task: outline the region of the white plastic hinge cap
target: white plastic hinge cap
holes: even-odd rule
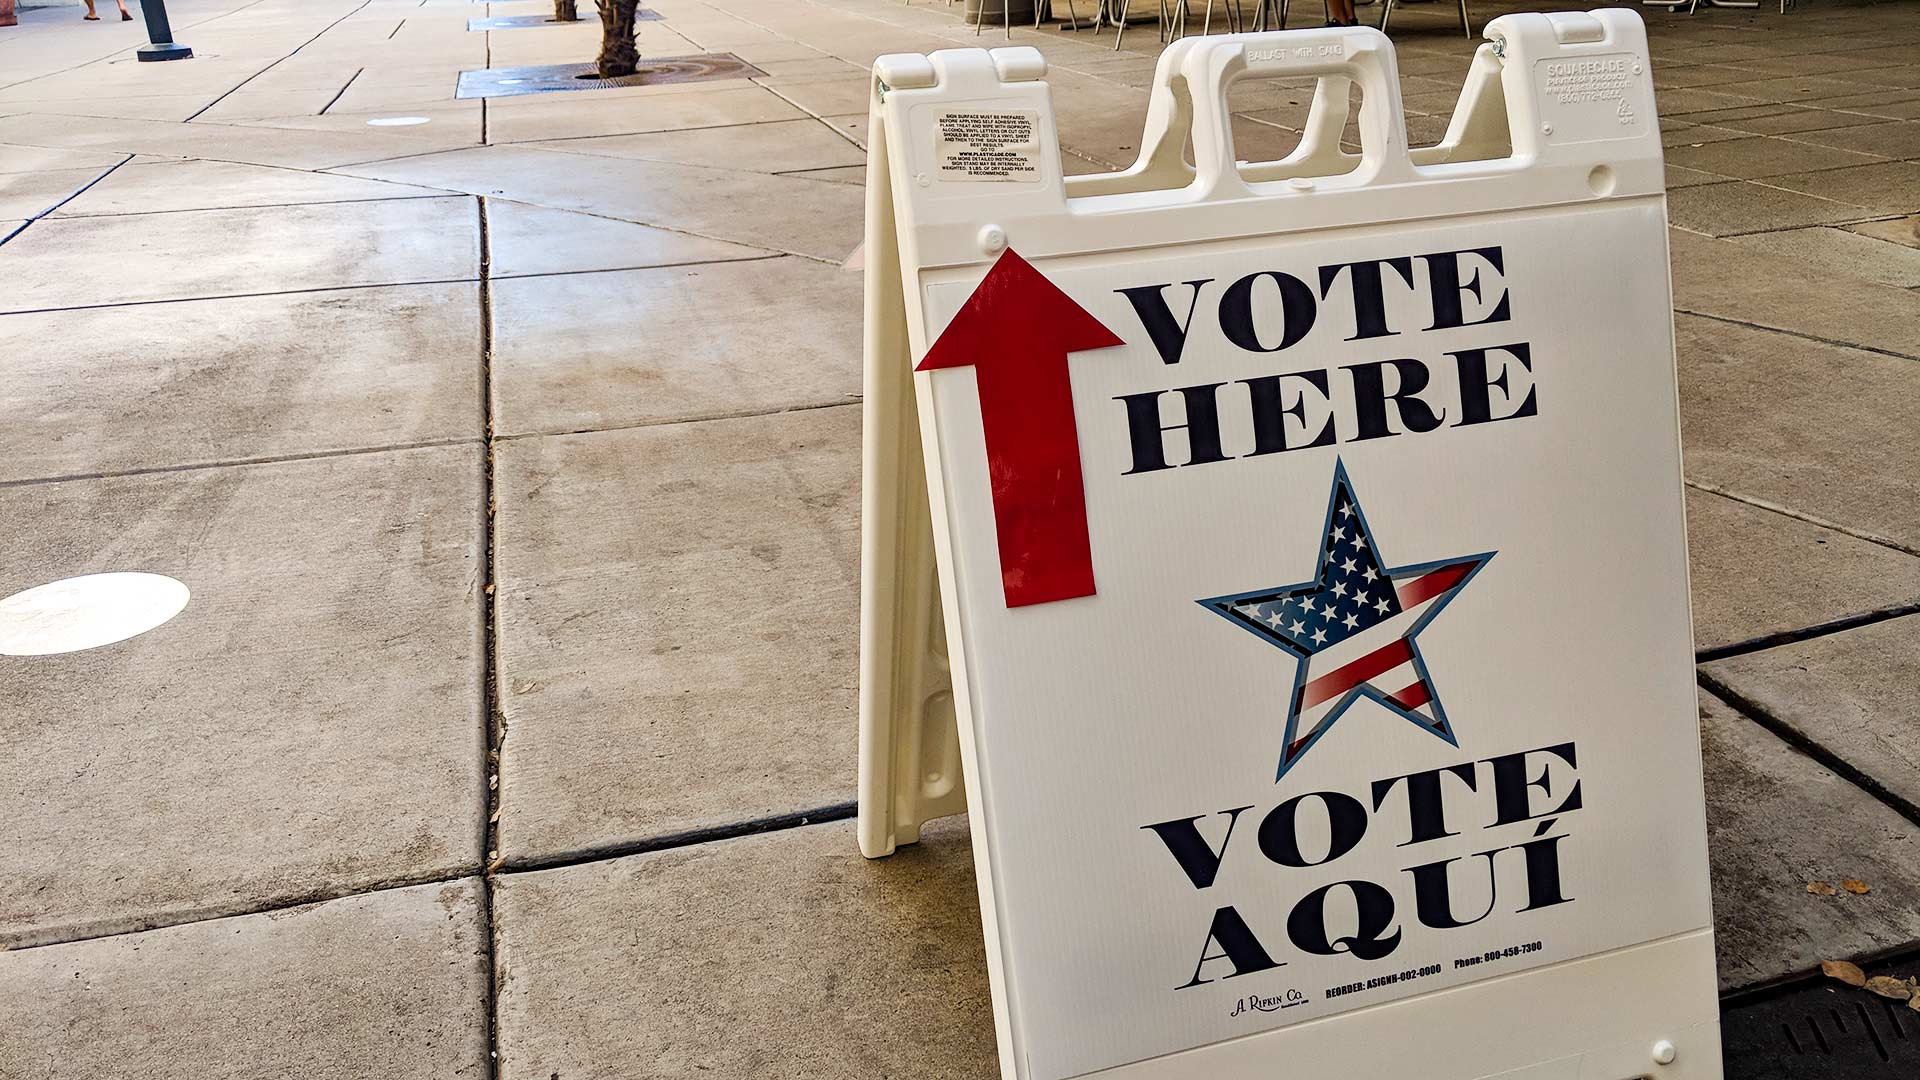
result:
[[[891,89],[921,89],[934,87],[938,80],[937,73],[931,60],[923,54],[889,54],[878,57],[874,62],[873,72],[885,86]]]
[[[1029,46],[997,48],[989,51],[998,77],[1003,84],[1043,79],[1048,69],[1044,55],[1037,48]]]
[[[1583,12],[1552,12],[1545,15],[1552,25],[1556,41],[1560,44],[1592,43],[1603,41],[1606,36],[1605,26],[1600,20]]]
[[[1005,230],[1000,226],[993,224],[988,224],[980,229],[977,235],[977,240],[980,250],[986,255],[998,255],[1008,247],[1008,240]]]
[[[1662,1066],[1671,1064],[1677,1059],[1677,1049],[1671,1041],[1663,1039],[1658,1041],[1653,1045],[1651,1055],[1654,1062]]]

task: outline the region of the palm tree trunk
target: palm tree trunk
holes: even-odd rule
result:
[[[553,21],[560,22],[569,22],[578,21],[578,17],[576,5],[576,0],[555,0]]]
[[[637,65],[638,53],[634,38],[634,28],[637,0],[600,0],[600,10],[603,32],[600,54],[596,62],[596,71],[604,79],[633,74]]]

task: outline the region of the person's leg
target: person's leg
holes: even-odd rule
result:
[[[1327,0],[1331,24],[1341,26],[1358,26],[1353,0]]]
[[[85,0],[87,12],[82,18],[88,21],[98,21],[99,17],[95,8],[95,0]]]
[[[127,7],[125,0],[116,0],[120,16],[122,21],[131,21],[133,17]]]

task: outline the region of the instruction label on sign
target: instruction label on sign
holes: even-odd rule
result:
[[[1038,113],[1031,110],[1011,111],[942,110],[934,115],[938,174],[942,180],[1005,182],[1039,182]]]

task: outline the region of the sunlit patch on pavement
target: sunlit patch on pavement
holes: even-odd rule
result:
[[[163,575],[133,572],[116,572],[73,577],[45,584],[0,599],[0,655],[21,656],[46,655],[90,649],[122,641],[154,629],[178,615],[189,603],[190,591],[184,583]]]

